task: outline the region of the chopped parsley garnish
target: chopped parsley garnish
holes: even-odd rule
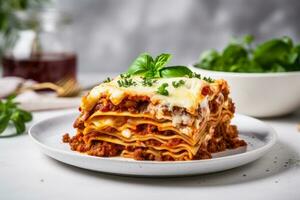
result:
[[[185,81],[181,80],[177,81],[179,82],[173,81],[172,84],[174,88],[177,88],[185,84]]]
[[[203,79],[201,75],[194,72],[193,72],[191,76],[188,77],[191,78],[196,78],[206,81],[210,83],[213,83],[214,81],[215,80],[209,77],[203,77]]]
[[[157,80],[145,77],[142,77],[143,81],[142,80],[142,85],[145,86],[151,87],[156,81],[157,83]]]
[[[170,95],[169,94],[168,90],[166,88],[168,87],[168,83],[163,83],[163,84],[159,86],[156,92],[159,94],[166,96]]]
[[[124,74],[120,74],[121,79],[117,81],[117,82],[120,88],[121,87],[125,87],[127,88],[131,86],[136,86],[137,84],[131,77],[130,79],[131,75],[127,73],[122,73]]]
[[[201,79],[201,75],[194,72],[188,77],[191,78],[196,78]]]
[[[102,82],[104,83],[108,83],[112,81],[113,80],[109,77],[108,77]]]
[[[125,79],[121,80],[118,80],[117,82],[120,88],[121,87],[126,87],[127,88],[131,86],[135,86],[138,84],[136,82],[131,79]]]
[[[122,73],[124,74],[120,74],[120,76],[122,79],[126,79],[131,77],[132,76],[128,73]]]
[[[204,80],[210,83],[213,83],[215,81],[210,77],[203,77],[203,81]]]

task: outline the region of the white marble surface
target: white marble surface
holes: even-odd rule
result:
[[[218,173],[191,177],[171,178],[139,178],[125,177],[98,173],[73,167],[56,161],[42,154],[30,139],[27,134],[9,138],[0,138],[0,199],[6,200],[13,199],[33,200],[38,199],[50,200],[55,199],[141,199],[179,199],[220,199],[224,200],[241,199],[245,200],[250,199],[295,200],[300,199],[300,132],[297,131],[297,123],[300,122],[300,112],[285,117],[263,120],[275,128],[279,137],[279,141],[271,151],[261,159],[250,164],[239,168]],[[33,123],[46,118],[70,111],[70,110],[58,111],[35,112]]]

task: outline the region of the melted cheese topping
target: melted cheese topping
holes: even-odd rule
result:
[[[118,105],[127,95],[134,96],[149,96],[151,103],[155,104],[166,105],[171,110],[172,107],[175,106],[186,108],[188,112],[194,113],[196,109],[200,106],[201,102],[204,97],[201,93],[201,88],[204,86],[210,84],[205,81],[195,78],[180,77],[178,78],[167,78],[155,79],[157,80],[151,87],[142,85],[143,78],[137,76],[129,77],[138,84],[128,87],[120,87],[117,81],[121,79],[119,76],[112,81],[108,83],[103,83],[98,86],[94,87],[87,96],[83,99],[82,103],[81,108],[85,110],[89,110],[95,105],[102,94],[105,94],[109,96],[109,98],[113,104]],[[162,85],[163,83],[167,83],[168,85],[167,89],[170,95],[166,96],[157,93],[158,87]],[[173,81],[177,82],[181,80],[185,81],[184,85],[180,85],[179,87],[175,88],[172,84]]]

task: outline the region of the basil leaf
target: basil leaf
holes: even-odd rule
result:
[[[154,62],[155,63],[154,68],[155,68],[155,72],[158,73],[160,69],[164,68],[165,66],[171,58],[171,55],[169,54],[162,53],[164,54],[159,54],[161,55],[157,56]]]
[[[287,36],[285,36],[280,39],[285,43],[291,48],[293,47],[293,42],[291,38]]]
[[[288,44],[280,39],[274,39],[263,43],[256,48],[254,52],[254,60],[260,64],[266,69],[270,67],[273,63],[288,63],[288,55],[290,51],[290,48]]]
[[[211,65],[212,66],[215,66],[218,61],[220,57],[219,53],[216,50],[212,49],[213,50],[204,51],[200,56],[200,60],[199,64],[196,64],[196,67],[200,67],[205,69],[209,69]]]
[[[185,66],[169,66],[171,67],[167,67],[160,70],[160,76],[164,78],[175,77],[191,76],[193,74],[191,70]]]
[[[272,65],[270,71],[268,72],[285,72],[286,71],[280,64],[276,63]]]
[[[0,116],[0,133],[3,133],[4,131],[7,127],[9,123],[10,117],[10,115],[5,114],[7,113],[2,113]]]
[[[136,58],[129,68],[127,72],[127,73],[132,75],[139,74],[145,74],[147,71],[152,70],[153,70],[154,66],[154,61],[152,57],[148,54],[146,53],[144,53],[140,55]]]
[[[32,114],[24,110],[18,109],[19,114],[22,119],[24,122],[28,122],[32,120]]]
[[[254,36],[252,35],[245,35],[243,38],[243,42],[248,45],[249,45],[253,42],[254,38]]]
[[[294,71],[300,71],[300,45],[294,45],[292,39],[286,36],[281,38],[277,38],[266,41],[258,45],[254,49],[251,45],[254,39],[252,35],[247,35],[241,40],[235,39],[235,41],[228,44],[223,51],[220,53],[214,50],[207,51],[202,54],[200,58],[198,63],[193,66],[205,69],[218,71],[241,72],[271,72]]]
[[[25,122],[28,122],[32,120],[32,114],[24,110],[18,108],[18,103],[14,102],[14,96],[12,96],[5,100],[0,100],[0,133],[4,132],[4,131],[8,126],[11,122],[15,126],[17,134],[19,134],[25,131],[26,130],[25,126]]]
[[[26,129],[24,122],[19,120],[12,120],[13,123],[16,129],[16,133],[19,134],[23,133]]]
[[[222,57],[223,61],[223,64],[227,66],[235,64],[238,62],[243,59],[247,59],[247,53],[246,49],[242,46],[238,44],[232,44],[230,45],[224,49]]]
[[[11,115],[11,119],[16,129],[17,134],[19,134],[25,131],[26,127],[25,129],[25,124],[21,117],[19,112],[15,112]]]

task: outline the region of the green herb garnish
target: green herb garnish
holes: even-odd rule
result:
[[[203,79],[201,75],[194,72],[193,72],[191,76],[189,77],[192,78],[198,78],[198,79],[206,81],[210,83],[213,83],[215,80],[210,77],[203,77]]]
[[[200,57],[200,61],[194,66],[200,68],[217,71],[236,72],[247,72],[249,73],[254,72],[258,73],[263,72],[279,72],[296,71],[300,71],[300,44],[294,45],[292,39],[288,37],[277,38],[269,40],[257,45],[256,47],[253,47],[253,42],[254,38],[250,35],[246,35],[243,39],[236,39],[230,42],[221,53],[215,50],[211,50],[203,52]]]
[[[139,55],[137,59],[134,60],[134,61],[129,68],[127,72],[128,74],[135,75],[143,75],[143,77],[150,78],[159,78],[176,77],[189,76],[192,72],[190,69],[185,66],[166,66],[171,57],[171,55],[165,53],[161,54],[154,59],[152,56],[146,53],[142,53],[144,54]]]
[[[126,79],[122,80],[118,80],[117,82],[120,88],[121,87],[126,87],[127,88],[131,86],[135,86],[138,84],[136,82],[131,79]]]
[[[119,87],[123,87],[127,88],[131,86],[135,86],[138,84],[134,81],[132,80],[134,79],[123,78],[125,79],[121,79],[117,81],[117,82],[119,86]]]
[[[179,82],[173,81],[172,84],[174,88],[177,88],[185,84],[185,81],[181,80],[177,81]]]
[[[113,80],[109,77],[108,77],[102,82],[104,83],[108,83],[112,81]]]
[[[131,77],[131,75],[127,73],[122,73],[124,74],[120,74],[121,79],[117,81],[117,82],[120,88],[121,87],[125,87],[127,88],[131,86],[136,86],[137,84]]]
[[[209,82],[209,83],[213,83],[214,81],[215,80],[210,77],[203,77],[203,80]]]
[[[168,87],[168,83],[163,83],[163,84],[159,86],[157,91],[155,91],[159,94],[166,96],[170,95],[169,94],[168,90],[166,88]]]
[[[26,130],[25,123],[31,121],[32,117],[31,113],[26,111],[19,108],[18,109],[18,105],[14,100],[14,96],[10,96],[12,97],[9,97],[5,100],[0,100],[0,134],[4,132],[9,125],[10,124],[14,125],[16,130],[16,133],[19,134],[23,133]]]
[[[142,77],[143,81],[142,80],[142,85],[145,86],[151,87],[156,81],[157,83],[157,80],[155,79],[144,77]]]
[[[122,79],[126,79],[131,77],[132,76],[128,73],[122,73],[124,74],[120,74],[120,76]]]
[[[194,72],[188,77],[191,78],[196,78],[201,79],[201,75]]]

